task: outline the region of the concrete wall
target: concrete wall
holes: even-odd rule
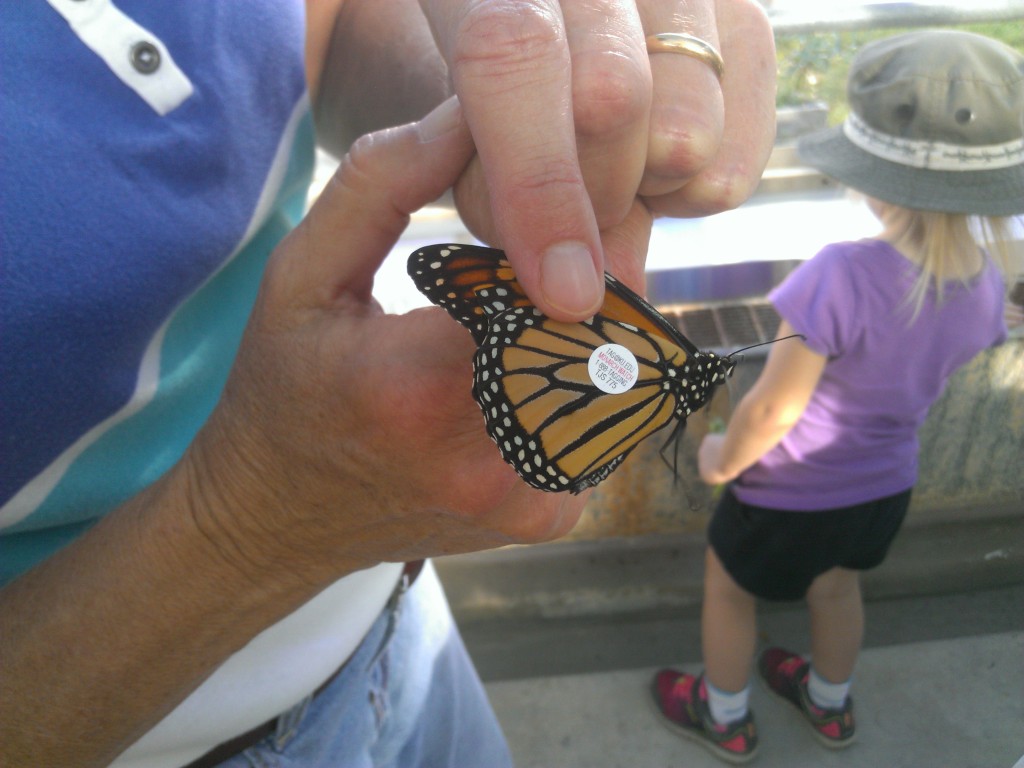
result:
[[[907,525],[1024,515],[1024,339],[1014,339],[998,348],[985,352],[952,377],[944,394],[933,407],[921,432],[920,473]],[[665,438],[654,436],[638,447],[617,471],[594,491],[581,520],[566,540],[591,541],[603,538],[702,532],[714,503],[714,491],[702,483],[695,473],[697,445],[708,430],[709,419],[726,419],[733,401],[738,401],[759,375],[764,359],[748,359],[739,364],[728,390],[720,390],[710,408],[691,417],[679,449],[679,477],[677,481],[658,453]],[[671,449],[665,455],[672,461]]]
[[[436,563],[459,622],[479,622],[572,619],[617,616],[626,622],[641,617],[698,615],[703,585],[704,530],[713,504],[712,492],[696,479],[694,452],[709,423],[704,414],[693,417],[679,451],[680,480],[674,487],[672,473],[658,456],[659,438],[647,440],[593,495],[577,528],[559,542],[441,558]],[[907,523],[884,564],[864,576],[864,593],[868,600],[980,590],[1021,583],[1024,573],[1024,339],[1014,340],[979,357],[953,377],[922,429],[921,474]],[[763,361],[749,360],[740,365],[732,383],[732,397],[740,397],[757,377]],[[713,402],[712,417],[729,412],[728,392]]]

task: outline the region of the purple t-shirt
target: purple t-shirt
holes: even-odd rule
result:
[[[807,347],[828,357],[822,377],[801,419],[779,444],[739,477],[732,488],[742,502],[765,507],[798,511],[839,508],[902,492],[914,486],[917,477],[918,429],[952,373],[983,350],[1005,340],[1007,333],[1003,311],[1004,287],[1000,273],[991,263],[968,286],[952,283],[939,307],[930,294],[915,321],[905,299],[919,270],[885,241],[869,239],[831,244],[791,273],[769,296],[781,316],[806,338]]]

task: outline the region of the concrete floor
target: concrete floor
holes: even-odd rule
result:
[[[1022,632],[867,649],[858,666],[855,696],[859,740],[842,752],[832,752],[819,745],[799,716],[755,685],[751,698],[761,741],[755,765],[793,768],[939,766],[962,768],[1011,768],[1024,753],[1024,675],[1022,671]],[[724,764],[703,749],[662,726],[648,704],[647,686],[654,668],[494,682],[487,689],[504,726],[519,768],[619,768],[718,767]],[[694,673],[700,665],[689,663],[683,668]]]
[[[699,768],[724,765],[704,749],[663,726],[648,700],[651,675],[663,665],[695,672],[701,668],[700,616],[703,536],[655,537],[619,541],[573,542],[510,549],[435,561],[465,639],[509,738],[518,768]],[[1024,768],[1024,513],[1024,508],[1006,518],[907,526],[895,542],[887,562],[864,577],[866,619],[865,648],[856,670],[854,688],[859,738],[849,749],[834,753],[819,745],[798,715],[754,685],[752,699],[762,745],[754,764],[766,768],[824,767],[863,768]],[[760,643],[806,652],[808,620],[802,605],[778,604],[759,609]]]
[[[869,603],[866,647],[858,666],[854,688],[859,740],[848,749],[834,753],[819,745],[799,716],[754,684],[751,698],[762,744],[754,764],[767,768],[919,766],[965,768],[1012,768],[1024,755],[1024,634],[1021,621],[1023,585],[977,592]],[[648,685],[654,671],[665,664],[699,672],[698,623],[694,618],[648,622],[558,622],[558,627],[517,623],[518,633],[504,632],[492,624],[464,627],[464,637],[477,662],[519,768],[699,768],[724,765],[700,747],[661,725],[649,702]],[[763,642],[803,649],[804,624],[800,610],[767,612],[761,623]],[[557,673],[575,667],[586,671]]]

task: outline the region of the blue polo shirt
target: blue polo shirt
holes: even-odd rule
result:
[[[301,3],[272,0],[155,3],[144,0],[37,0],[0,5],[0,584],[33,566],[163,474],[177,461],[219,398],[270,251],[302,214],[313,164],[314,139],[304,76],[304,17]]]

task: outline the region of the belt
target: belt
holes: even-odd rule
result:
[[[183,768],[212,768],[261,741],[276,732],[278,718],[274,717],[266,722],[246,732],[215,747]],[[410,588],[420,574],[424,564],[423,559],[405,563],[400,580],[387,604],[392,609],[402,594]],[[338,676],[347,664],[347,659],[312,695],[313,699],[323,692]]]

